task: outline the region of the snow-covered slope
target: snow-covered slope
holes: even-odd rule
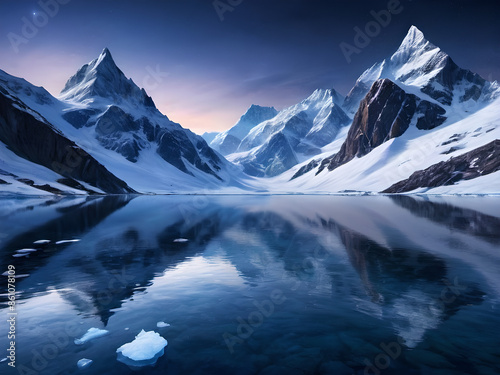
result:
[[[320,153],[321,148],[335,140],[342,127],[349,124],[351,120],[344,112],[340,106],[344,98],[333,89],[318,89],[311,96],[299,103],[280,112],[272,119],[265,121],[254,127],[242,141],[238,148],[238,152],[228,156],[228,159],[242,166],[245,172],[254,176],[275,176],[287,170],[302,161]]]
[[[382,78],[390,79],[408,92],[419,96],[426,100],[448,107],[452,107],[453,114],[465,117],[471,112],[479,109],[498,95],[498,85],[487,81],[475,73],[458,67],[447,54],[427,40],[422,32],[417,27],[412,26],[397,51],[389,58],[375,64],[361,75],[353,88],[346,97],[343,107],[348,112],[352,114],[356,112],[360,102],[375,81]]]
[[[276,116],[278,113],[274,107],[264,107],[256,105],[252,105],[233,127],[226,131],[220,133],[210,142],[210,146],[224,155],[227,155],[235,152],[239,147],[242,141],[254,127],[262,122],[270,119]]]
[[[330,192],[357,191],[380,192],[403,180],[408,179],[414,172],[426,169],[441,162],[446,162],[455,157],[477,150],[495,140],[500,140],[500,99],[497,99],[487,106],[466,118],[457,122],[446,121],[443,125],[431,130],[421,130],[412,125],[403,136],[391,139],[380,145],[364,156],[355,158],[331,171],[322,168],[319,161],[308,171],[293,179],[292,178],[301,168],[305,170],[310,162],[306,162],[269,181],[269,185],[280,191],[313,192]],[[436,187],[422,187],[412,192],[443,194],[465,193],[474,194],[500,194],[500,170],[492,173],[469,180],[458,178],[453,184]],[[473,167],[477,161],[471,160],[468,164],[460,167],[456,172]],[[488,154],[480,158],[492,157]]]

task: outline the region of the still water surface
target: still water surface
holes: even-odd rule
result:
[[[0,199],[0,263],[3,271],[13,264],[17,274],[16,370],[8,366],[8,360],[0,363],[0,373],[7,374],[339,374],[500,374],[500,198],[449,198],[313,196],[216,196],[110,197],[93,198],[37,199]],[[116,348],[132,340],[141,330],[155,331],[169,341],[163,356],[151,367],[131,368],[117,360]],[[0,359],[7,353],[7,278],[2,275]],[[110,331],[107,335],[77,346],[73,342],[92,327]],[[79,370],[76,363],[83,357],[94,361],[86,370]],[[24,248],[35,248],[28,256],[12,257]],[[39,240],[51,240],[50,244],[32,244]],[[54,243],[75,238],[80,242]],[[158,321],[171,325],[157,328]]]

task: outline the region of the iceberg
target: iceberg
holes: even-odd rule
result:
[[[109,331],[96,328],[91,328],[79,339],[75,339],[74,342],[77,345],[82,345],[87,342],[94,339],[101,337],[109,333]]]
[[[81,240],[79,239],[73,239],[71,240],[65,240],[57,241],[56,244],[57,245],[69,243],[78,242]]]
[[[152,331],[146,332],[142,329],[132,342],[124,344],[116,350],[118,356],[117,360],[133,368],[141,367],[155,364],[158,359],[164,354],[164,349],[168,344],[167,340],[166,340],[156,332]]]
[[[183,238],[180,238],[176,239],[172,242],[177,243],[185,243],[189,241],[188,239]]]
[[[36,249],[26,248],[24,249],[16,250],[17,253],[25,254],[28,253],[35,252],[38,250]]]
[[[162,321],[159,322],[157,322],[157,327],[159,328],[163,328],[168,327],[171,325]]]
[[[81,358],[77,363],[78,368],[82,370],[88,368],[93,362],[92,360],[84,358]]]
[[[34,244],[47,244],[51,242],[50,240],[37,240],[39,241],[35,241]]]

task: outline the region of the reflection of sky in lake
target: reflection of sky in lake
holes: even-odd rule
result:
[[[458,369],[469,374],[493,373],[500,369],[498,342],[500,277],[498,247],[500,240],[500,200],[493,198],[445,198],[292,196],[270,197],[116,197],[43,200],[0,200],[2,228],[10,225],[1,242],[1,265],[14,264],[18,274],[30,274],[18,280],[17,364],[44,374],[77,373],[76,362],[83,357],[94,360],[87,373],[125,374],[134,372],[116,359],[116,348],[132,340],[142,330],[158,332],[170,342],[155,366],[137,371],[146,374],[205,374],[310,373],[361,374],[383,353],[382,344],[402,342],[401,351],[382,372],[389,374],[452,374]],[[77,347],[72,342],[92,327],[108,330],[110,334]],[[39,239],[63,240],[75,238],[82,241],[57,245],[32,245]],[[25,258],[12,258],[15,250],[35,246],[37,251]],[[168,322],[170,327],[157,328],[157,322]],[[7,345],[6,335],[2,335],[0,345]],[[188,242],[174,242],[182,237]]]

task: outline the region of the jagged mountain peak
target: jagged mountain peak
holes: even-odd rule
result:
[[[416,27],[417,26],[412,25],[409,30],[406,36],[401,44],[400,48],[404,48],[413,47],[413,48],[425,45],[428,42],[425,37],[422,31]]]
[[[465,116],[474,106],[477,110],[496,96],[494,86],[477,75],[456,65],[449,55],[425,38],[424,34],[417,27],[412,26],[396,52],[389,58],[375,64],[361,75],[353,88],[349,93],[343,105],[344,109],[354,115],[361,100],[368,92],[374,81],[383,78],[388,78],[402,86],[408,91],[418,95],[427,100],[431,100],[446,106],[454,106],[459,109],[464,102],[468,102],[463,112]]]
[[[134,106],[155,107],[154,103],[144,90],[140,88],[119,69],[114,60],[109,49],[104,48],[99,57],[84,65],[78,70],[76,74],[69,79],[61,93],[59,99],[64,100],[84,103],[93,102],[98,98],[108,99],[109,104],[115,104],[127,101]]]
[[[437,54],[441,54],[441,61],[448,56],[437,47],[426,39],[422,31],[420,31],[416,26],[412,26],[396,52],[391,56],[390,61],[395,68],[407,64],[413,60],[422,59],[420,63],[424,64]],[[424,54],[427,54],[426,58],[422,58]]]

